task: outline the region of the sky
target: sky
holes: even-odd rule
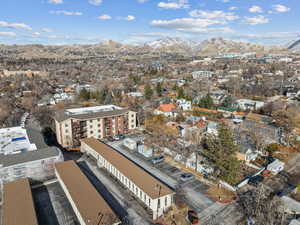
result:
[[[237,40],[255,42],[268,45],[279,44],[284,44],[292,40],[300,39],[300,0],[2,0],[0,10],[0,44],[75,44],[98,43],[105,40],[111,40],[131,44],[138,44],[167,37],[177,37],[197,41],[201,41],[213,37],[222,37]]]

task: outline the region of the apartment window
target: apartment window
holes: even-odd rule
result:
[[[134,120],[131,120],[132,123],[134,123]]]
[[[101,133],[101,130],[98,130],[98,133]]]
[[[134,114],[132,114],[131,117],[134,117]]]
[[[165,206],[167,206],[167,201],[168,201],[166,196],[165,199]]]
[[[93,127],[91,124],[90,126],[91,130]]]
[[[160,199],[158,199],[158,208],[160,208]]]
[[[138,188],[136,186],[136,191],[135,193],[137,196],[138,192]]]
[[[90,131],[90,134],[93,134],[93,131]]]
[[[146,202],[146,194],[144,194],[144,202]]]
[[[100,119],[97,119],[98,122],[100,122]]]
[[[65,133],[68,133],[68,130],[66,128]]]
[[[142,199],[142,191],[140,189],[140,199]]]
[[[68,124],[65,124],[65,127],[68,127]]]
[[[98,127],[102,126],[100,125],[102,124],[98,124]]]
[[[148,203],[149,207],[151,207],[151,200],[150,197]]]
[[[94,120],[90,120],[90,123],[94,122],[92,121]]]

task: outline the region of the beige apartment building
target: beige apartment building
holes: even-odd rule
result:
[[[142,205],[146,206],[151,212],[153,219],[156,219],[161,216],[170,208],[173,203],[173,199],[175,192],[167,186],[137,165],[122,155],[118,152],[107,145],[93,138],[87,138],[82,140],[81,147],[81,151],[95,158],[98,166],[105,169],[113,176],[136,197]]]
[[[132,130],[136,128],[136,112],[131,111],[127,109],[118,106],[112,105],[105,105],[103,106],[87,107],[79,108],[65,109],[56,113],[54,117],[56,129],[57,140],[60,145],[65,148],[76,148],[80,146],[80,139],[92,137],[98,139],[102,139],[108,137],[112,137],[116,135],[125,134]]]

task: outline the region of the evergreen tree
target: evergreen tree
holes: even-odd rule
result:
[[[150,85],[148,84],[146,84],[144,94],[146,99],[149,100],[150,100],[153,95],[153,91]]]
[[[86,101],[90,99],[90,92],[88,91],[84,88],[80,91],[79,96],[80,100]]]
[[[218,136],[213,135],[209,136],[204,139],[203,146],[204,150],[203,151],[204,156],[205,156],[210,164],[215,170],[214,174],[217,178],[225,181],[233,185],[239,180],[240,161],[236,157],[236,152],[238,152],[239,148],[235,142],[232,134],[230,130],[224,125],[220,125],[218,129]]]
[[[211,94],[207,94],[207,95],[200,99],[198,106],[203,108],[207,108],[210,109],[214,108],[214,102],[210,95]]]
[[[156,86],[156,90],[157,96],[161,97],[162,95],[162,87],[160,82],[158,82]]]
[[[222,106],[225,107],[232,107],[234,102],[231,96],[226,96],[222,103]]]
[[[180,88],[177,88],[177,98],[180,99],[185,97],[184,89],[182,87],[178,87]]]

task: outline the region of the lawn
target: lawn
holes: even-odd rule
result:
[[[209,196],[217,201],[224,203],[228,203],[232,201],[236,198],[236,194],[233,192],[223,188],[216,185],[210,187],[207,193]]]

